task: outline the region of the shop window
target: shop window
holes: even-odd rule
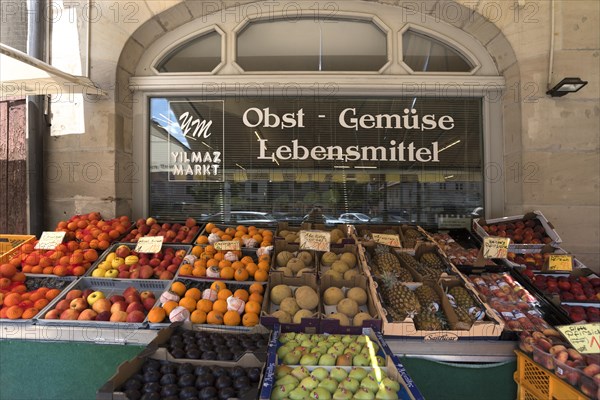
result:
[[[237,64],[246,71],[378,71],[388,62],[387,35],[377,24],[370,20],[348,19],[325,19],[305,18],[301,19],[261,20],[249,22],[237,35]]]
[[[474,69],[473,64],[462,54],[458,50],[439,40],[422,33],[409,29],[402,36],[402,58],[405,64],[409,66],[414,72],[463,72],[467,73]]]
[[[213,30],[209,32],[196,37],[181,44],[165,55],[156,65],[156,70],[161,73],[201,72],[211,72],[221,63],[222,59],[221,51],[222,47],[222,35],[218,32]]]

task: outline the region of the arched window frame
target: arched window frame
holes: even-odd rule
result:
[[[191,33],[189,33],[176,40],[173,44],[157,54],[151,62],[151,70],[153,74],[164,76],[176,76],[181,75],[185,76],[192,75],[214,75],[225,65],[226,61],[225,57],[226,51],[226,33],[217,25],[211,25]],[[163,59],[172,52],[176,50],[180,46],[184,44],[195,40],[213,32],[215,32],[220,35],[221,41],[220,63],[210,71],[197,71],[175,72],[161,72],[156,68]]]
[[[288,74],[295,74],[299,73],[306,74],[345,74],[349,73],[356,74],[382,74],[394,62],[392,37],[393,31],[381,19],[374,15],[352,12],[345,12],[336,15],[332,20],[347,20],[354,19],[372,23],[384,33],[386,37],[386,42],[387,62],[377,71],[279,71],[275,70],[271,71],[246,71],[237,63],[237,37],[248,25],[254,22],[269,20],[277,21],[282,20],[287,16],[283,13],[277,13],[273,15],[266,16],[260,15],[246,17],[242,22],[233,29],[232,34],[232,55],[233,53],[232,64],[239,74],[252,74],[261,75],[277,73]]]
[[[467,47],[443,34],[423,26],[408,23],[399,31],[398,48],[399,46],[398,58],[398,62],[409,74],[420,75],[431,75],[435,74],[440,75],[476,75],[482,67],[482,64],[479,60]],[[409,31],[424,35],[440,42],[448,46],[457,52],[469,61],[473,67],[470,71],[466,72],[432,71],[415,71],[404,62],[403,41],[404,34]]]

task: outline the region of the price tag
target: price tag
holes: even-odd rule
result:
[[[237,241],[221,241],[214,243],[213,247],[217,250],[222,251],[236,251],[240,250],[240,243]]]
[[[572,271],[573,267],[573,262],[572,255],[567,255],[551,254],[548,258],[548,266],[547,271]]]
[[[510,242],[510,238],[496,237],[485,237],[483,245],[483,256],[485,259],[498,258],[507,258],[509,244]]]
[[[398,248],[402,247],[400,242],[400,238],[399,235],[373,233],[372,236],[374,241],[377,243],[393,247],[397,247]]]
[[[587,324],[577,324],[565,326],[557,326],[557,328],[576,350],[584,354],[596,354],[600,353],[600,323],[591,323]]]
[[[141,253],[157,253],[161,250],[164,238],[163,236],[150,236],[148,237],[143,237],[139,238],[134,251]]]
[[[62,231],[63,232],[44,231],[34,249],[49,250],[54,250],[57,246],[63,242],[66,232]]]
[[[330,251],[330,233],[322,231],[312,231],[300,230],[300,249],[307,250],[326,251]]]

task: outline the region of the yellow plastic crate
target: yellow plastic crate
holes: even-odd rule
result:
[[[8,262],[18,250],[18,248],[24,244],[29,242],[35,240],[35,235],[20,235],[4,234],[0,234],[0,264]]]
[[[515,382],[519,385],[518,392],[518,400],[591,400],[586,396],[568,383],[556,376],[553,372],[548,370],[535,362],[526,354],[516,349],[517,359],[517,370],[514,375]]]

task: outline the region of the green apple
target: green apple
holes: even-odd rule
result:
[[[105,278],[117,278],[119,274],[119,271],[116,269],[112,269],[107,271],[106,272],[104,275]]]
[[[95,291],[88,295],[87,300],[88,303],[91,307],[97,300],[101,299],[104,299],[105,297],[104,293],[101,291]]]

